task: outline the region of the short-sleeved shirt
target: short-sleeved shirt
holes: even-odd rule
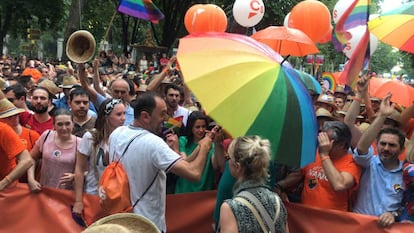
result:
[[[128,144],[135,136],[139,134],[139,136],[133,140],[126,151],[125,155],[120,160],[127,173],[129,181],[131,202],[133,203],[140,197],[139,204],[134,207],[133,212],[145,216],[155,223],[160,230],[166,232],[165,212],[166,194],[166,174],[178,161],[182,159],[181,156],[171,149],[161,138],[146,130],[128,125],[130,126],[121,126],[114,130],[110,136],[109,143],[109,153],[110,161],[120,158]],[[142,198],[142,193],[150,186],[147,192]],[[151,186],[151,181],[156,178]]]
[[[90,132],[86,132],[79,143],[78,148],[79,153],[88,157],[89,168],[88,172],[85,177],[84,189],[86,193],[91,194],[98,195],[98,186],[99,180],[104,170],[108,164],[104,164],[104,156],[107,151],[109,153],[108,148],[108,144],[100,143],[95,150],[93,144],[92,135]]]
[[[349,211],[349,201],[351,197],[351,193],[358,187],[361,173],[361,168],[355,162],[351,154],[347,154],[343,156],[332,160],[334,167],[340,172],[346,172],[352,175],[355,183],[353,187],[346,191],[336,192],[332,187],[327,177],[323,168],[323,163],[320,159],[315,162],[308,165],[302,169],[302,173],[304,176],[304,185],[301,198],[303,204],[324,208],[346,211]]]
[[[26,149],[29,151],[32,149],[36,142],[39,138],[40,136],[36,131],[28,129],[29,128],[22,127],[22,131],[20,135],[19,136],[24,144],[26,145]]]
[[[34,114],[30,114],[29,112],[24,112],[19,115],[19,120],[21,125],[27,128],[34,130],[39,133],[40,136],[44,131],[51,130],[54,128],[53,121],[53,117],[50,117],[50,119],[44,122],[39,122],[35,119]]]
[[[11,127],[6,124],[0,122],[0,180],[10,173],[16,166],[16,156],[26,149],[26,146],[24,145],[19,137]]]
[[[81,125],[75,122],[74,121],[74,126],[72,132],[72,134],[78,137],[83,137],[83,136],[87,130],[90,130],[94,128],[95,126],[96,118],[94,117],[90,117],[88,121]]]
[[[368,153],[364,155],[359,154],[357,148],[354,151],[353,155],[356,162],[358,164],[363,168],[360,184],[360,188],[357,195],[356,201],[354,205],[353,212],[375,216],[379,216],[385,212],[390,212],[398,210],[402,207],[403,189],[403,182],[402,175],[403,163],[401,160],[398,167],[392,170],[388,170],[383,166],[379,156],[374,156],[372,147],[370,147]]]

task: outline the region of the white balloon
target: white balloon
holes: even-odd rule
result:
[[[345,10],[349,8],[353,1],[347,0],[338,0],[338,1],[335,5],[332,13],[332,17],[335,24],[337,23],[343,14],[344,14]]]
[[[245,27],[252,27],[256,25],[261,21],[263,17],[265,12],[265,8],[264,4],[262,0],[236,0],[233,6],[233,16],[237,23]]]
[[[286,27],[289,27],[288,22],[289,24],[289,18],[291,13],[290,12],[285,16],[283,25]]]
[[[366,29],[366,26],[357,26],[347,31],[351,34],[352,38],[347,42],[346,46],[343,50],[343,53],[349,58],[351,57],[355,49],[362,37]],[[371,32],[370,34],[370,54],[372,55],[375,51],[377,48],[378,44],[378,40]]]

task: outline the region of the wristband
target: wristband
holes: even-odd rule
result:
[[[322,156],[321,159],[322,162],[326,160],[329,160],[331,158],[328,156]]]

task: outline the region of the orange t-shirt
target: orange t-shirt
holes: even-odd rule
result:
[[[356,190],[359,184],[361,169],[355,162],[351,154],[347,154],[340,158],[333,160],[332,161],[336,169],[340,172],[347,172],[353,176],[355,184],[352,188],[346,191],[338,192],[334,191],[325,174],[322,163],[320,159],[313,163],[308,165],[302,169],[302,173],[304,176],[304,185],[301,198],[302,198],[302,203],[307,205],[344,211],[349,211],[349,205],[352,192]]]
[[[25,145],[23,144],[21,140],[11,127],[6,124],[0,122],[0,180],[4,178],[7,175],[15,168],[16,164],[16,156],[26,149]]]
[[[20,135],[19,136],[24,145],[25,145],[27,150],[30,151],[32,151],[31,150],[40,136],[36,131],[23,127],[22,126],[22,131]]]

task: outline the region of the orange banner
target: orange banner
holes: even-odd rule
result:
[[[74,200],[74,193],[69,191],[44,188],[42,192],[37,194],[31,194],[26,184],[18,184],[14,187],[0,192],[0,233],[9,232],[41,233],[46,232],[76,233],[83,231],[82,227],[78,226],[72,218],[70,208]],[[298,204],[286,203],[289,215],[289,227],[291,233],[333,233],[337,232],[402,233],[414,232],[414,224],[406,224],[398,223],[389,228],[384,229],[377,226],[375,217],[331,210],[325,210],[313,208]],[[168,233],[184,233],[188,232],[211,233],[213,224],[212,215],[215,204],[216,191],[209,191],[189,194],[167,195],[167,210],[166,214]],[[96,196],[84,195],[85,207],[85,220],[90,224],[104,215],[99,206],[99,201]]]

